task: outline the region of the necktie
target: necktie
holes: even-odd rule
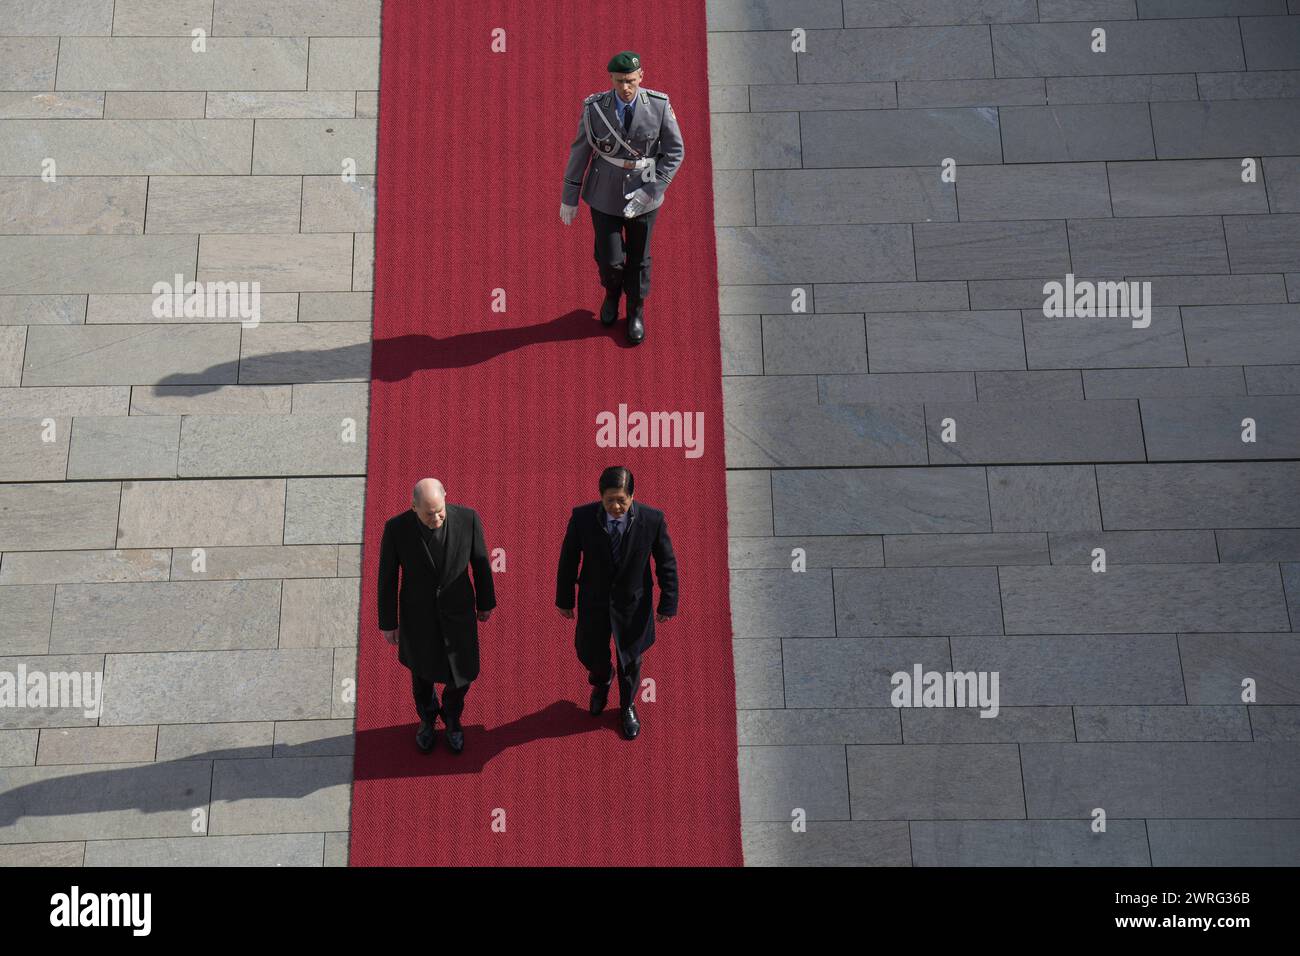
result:
[[[623,127],[625,132],[629,132],[632,120],[633,108],[630,103],[624,106],[623,115]]]
[[[620,547],[623,534],[621,523],[617,521],[611,520],[609,524],[609,529],[611,549],[611,556],[616,566],[620,561]]]

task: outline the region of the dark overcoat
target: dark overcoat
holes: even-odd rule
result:
[[[398,661],[427,680],[465,686],[479,675],[477,612],[491,610],[496,604],[492,574],[480,518],[472,508],[447,503],[444,565],[435,571],[434,560],[420,532],[421,523],[415,511],[409,509],[386,522],[380,547],[378,593],[378,616],[380,630],[399,630]]]
[[[621,547],[622,558],[616,570],[607,533],[602,524],[603,505],[598,501],[573,509],[561,549],[557,575],[556,606],[564,610],[575,607],[574,590],[577,586],[577,640],[581,654],[582,646],[607,648],[611,631],[619,648],[624,654],[639,655],[655,642],[655,612],[650,558],[654,557],[654,574],[660,590],[657,612],[669,616],[676,614],[678,603],[678,580],[676,560],[663,511],[634,501]]]

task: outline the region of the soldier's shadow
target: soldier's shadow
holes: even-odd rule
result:
[[[420,753],[415,743],[416,721],[357,733],[358,745],[354,774],[356,780],[471,774],[481,773],[489,762],[507,750],[540,739],[568,737],[591,732],[618,733],[619,710],[615,705],[595,718],[571,700],[555,702],[540,710],[489,730],[480,724],[464,724],[465,748],[461,754],[452,754],[448,747],[443,723],[439,719],[434,750],[428,754]]]
[[[204,394],[224,385],[275,384],[364,380],[401,381],[422,370],[463,368],[485,363],[515,350],[543,344],[605,337],[621,348],[633,348],[626,340],[624,321],[606,328],[589,309],[576,309],[546,322],[462,333],[441,337],[425,334],[407,334],[326,349],[304,349],[250,354],[197,371],[170,373],[151,386],[155,396]]]

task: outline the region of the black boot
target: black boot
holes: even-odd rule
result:
[[[632,344],[637,344],[644,340],[645,332],[643,310],[643,299],[629,299],[627,305],[627,317],[628,321],[627,334],[628,341]]]
[[[600,320],[603,326],[611,326],[617,321],[621,291],[618,287],[607,291],[600,312]]]

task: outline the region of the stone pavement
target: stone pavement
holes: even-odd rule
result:
[[[747,863],[998,864],[1297,864],[1300,852],[1300,498],[1300,3],[1277,0],[717,0],[710,4],[710,52],[724,357],[742,804]],[[1044,317],[1043,283],[1082,280],[1149,280],[1154,308],[1145,329],[1124,318]],[[972,708],[892,708],[891,676],[922,670],[999,674],[1000,713],[987,719]],[[1257,159],[1256,182],[1241,181],[1244,157]],[[1257,704],[1243,704],[1243,678],[1256,681]],[[1257,421],[1257,441],[1242,443],[1244,418]],[[807,571],[792,572],[792,549],[805,550]],[[1092,570],[1093,548],[1105,549],[1106,573]],[[1094,28],[1105,29],[1106,52],[1092,52]],[[805,30],[806,53],[791,52],[796,27]],[[1091,832],[1095,809],[1105,812],[1106,832]],[[955,183],[940,176],[947,158],[956,160]],[[795,807],[811,822],[794,833]]]
[[[1300,644],[1300,233],[1300,2],[1281,0],[709,0],[710,47],[744,835],[748,863],[1294,864],[1300,857]],[[0,708],[0,864],[343,864],[346,857],[369,361],[379,0],[0,0],[0,645],[0,672],[104,672],[104,712]],[[1000,674],[1000,711],[890,707],[890,675],[916,666]],[[1150,279],[1152,322],[1042,316],[1044,280]],[[261,281],[261,323],[153,315],[152,285],[182,279]],[[1241,182],[1242,158],[1261,158],[1256,183]],[[1106,29],[1108,53],[1089,51],[1094,26]],[[808,53],[791,52],[791,29],[805,28]],[[1255,680],[1258,704],[1242,703],[1242,678]],[[1257,421],[1257,442],[1241,443],[1242,419]],[[806,549],[807,571],[791,572],[791,549]],[[190,52],[193,29],[206,31],[206,53]],[[791,831],[793,808],[806,811],[807,833]],[[1095,807],[1106,811],[1106,833],[1090,832]],[[792,311],[792,289],[806,290],[807,312]],[[943,159],[956,159],[956,183],[941,180]],[[1108,571],[1089,569],[1100,546]]]

